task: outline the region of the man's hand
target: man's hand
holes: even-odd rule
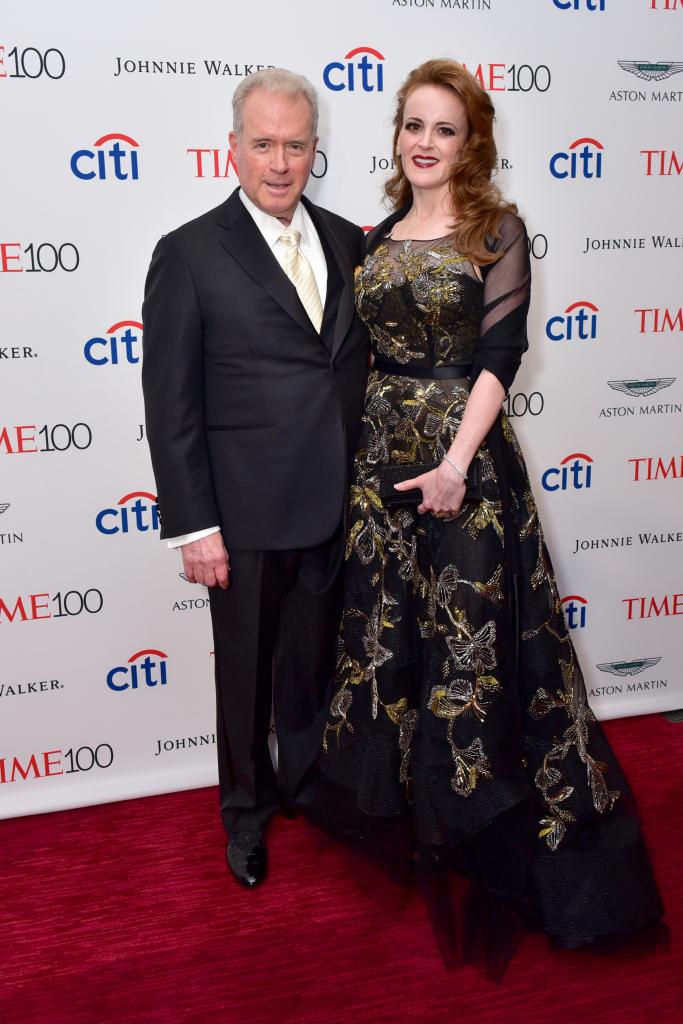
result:
[[[218,586],[226,590],[229,585],[229,559],[220,531],[198,540],[182,545],[181,549],[185,573],[188,582],[202,584],[208,587]]]

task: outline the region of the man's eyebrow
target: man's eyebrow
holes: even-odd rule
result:
[[[272,136],[259,136],[251,139],[251,142],[255,143],[264,142],[270,142],[274,141]],[[305,146],[306,142],[311,140],[295,138],[285,140],[286,144],[297,143]]]

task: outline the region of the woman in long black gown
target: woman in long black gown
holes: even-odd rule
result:
[[[425,867],[452,866],[476,878],[491,896],[509,901],[560,945],[577,946],[637,928],[660,917],[661,907],[625,778],[589,706],[581,672],[563,614],[521,450],[501,406],[527,347],[530,270],[525,225],[490,180],[496,161],[491,100],[467,71],[454,61],[434,60],[413,71],[398,93],[394,139],[397,172],[385,189],[396,211],[368,236],[367,258],[357,274],[356,307],[370,330],[374,356],[349,503],[344,610],[336,681],[320,765],[332,792],[327,807],[328,823],[343,835]],[[386,467],[428,463],[436,468],[412,471],[396,490],[421,489],[418,504],[387,501]]]

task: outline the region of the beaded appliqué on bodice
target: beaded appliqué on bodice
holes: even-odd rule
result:
[[[470,363],[479,336],[483,305],[483,285],[477,276],[472,263],[455,250],[448,237],[432,240],[383,240],[366,259],[356,278],[356,304],[360,315],[370,331],[374,352],[403,365],[436,366]]]

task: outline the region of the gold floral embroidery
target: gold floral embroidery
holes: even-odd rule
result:
[[[455,773],[451,779],[451,786],[458,795],[465,797],[471,796],[479,780],[480,776],[488,779],[492,778],[490,763],[484,752],[482,742],[479,736],[463,749],[459,749],[454,743],[450,732],[449,738],[456,767]]]
[[[348,721],[347,715],[352,702],[352,695],[350,691],[344,687],[337,692],[330,705],[330,712],[334,718],[340,719],[334,724],[326,723],[322,744],[324,752],[328,752],[328,733],[333,732],[336,736],[338,743],[341,730],[345,727],[351,732],[354,731],[351,722]]]
[[[485,499],[475,505],[471,513],[465,517],[463,524],[471,536],[476,538],[478,532],[485,530],[488,526],[492,526],[495,532],[502,541],[503,536],[502,511],[502,504]]]
[[[438,610],[442,609],[455,628],[457,636],[469,627],[462,625],[463,615],[453,604],[453,597],[459,587],[470,587],[487,600],[495,604],[503,599],[501,585],[503,570],[500,565],[488,581],[470,580],[461,575],[454,564],[446,565],[437,578],[433,567],[430,567],[430,581],[422,575],[416,561],[413,561],[413,579],[414,587],[424,601],[424,613],[421,619],[421,632],[424,637],[434,637],[437,631],[436,623]]]
[[[382,503],[376,491],[367,481],[364,486],[355,485],[351,488],[349,504],[350,510],[358,509],[358,517],[349,530],[346,542],[345,557],[348,561],[354,550],[363,565],[369,565],[377,553],[381,559],[383,552],[384,535],[380,525],[370,513],[371,508],[382,511]]]
[[[429,709],[438,717],[453,720],[461,715],[472,714],[480,721],[484,721],[487,711],[488,695],[498,690],[500,686],[499,681],[493,676],[487,675],[477,677],[474,681],[462,678],[453,679],[448,686],[438,686],[432,688],[428,705]]]
[[[477,453],[484,484],[484,498],[449,523],[416,514],[415,508],[384,508],[377,492],[380,466],[435,461],[443,457],[458,430],[469,394],[462,383],[374,371],[370,373],[349,508],[346,565],[349,580],[336,685],[325,735],[326,752],[335,734],[340,751],[348,746],[360,769],[366,737],[383,744],[388,734],[397,744],[396,779],[410,800],[412,757],[420,724],[427,725],[419,743],[448,742],[454,768],[449,783],[456,794],[470,798],[482,780],[493,778],[494,748],[505,713],[515,714],[517,688],[530,708],[526,723],[530,737],[529,770],[539,795],[540,840],[557,850],[571,824],[580,820],[587,804],[605,812],[620,795],[606,787],[604,767],[588,750],[589,724],[593,721],[563,615],[536,508],[514,429],[505,414],[501,419],[505,458],[510,470],[511,509],[524,566],[534,566],[519,577],[524,643],[541,636],[549,677],[563,660],[564,682],[555,693],[550,683],[530,694],[527,681],[503,677],[499,647],[508,640],[502,511],[497,473],[486,441]],[[445,240],[422,245],[389,241],[380,244],[355,276],[358,311],[369,327],[375,351],[405,366],[413,362],[421,366],[471,362],[479,341],[483,289],[472,268]],[[568,768],[577,755],[589,782],[581,787]],[[565,731],[557,736],[551,726],[559,718]],[[518,771],[522,750],[513,753],[514,771]],[[529,620],[529,611],[545,621]]]
[[[399,778],[402,783],[407,783],[412,739],[417,729],[418,723],[418,712],[414,709],[409,709],[405,714],[400,722],[399,743],[399,748],[402,754],[402,757],[399,774]]]
[[[488,671],[496,667],[497,663],[494,646],[496,638],[496,625],[494,620],[488,621],[477,631],[469,623],[463,613],[459,613],[455,636],[446,636],[446,643],[449,649],[455,670],[471,670],[477,672]]]
[[[470,262],[454,250],[447,238],[441,241],[423,245],[408,240],[401,242],[386,241],[379,244],[369,256],[355,282],[357,309],[367,325],[377,352],[402,364],[423,358],[432,343],[435,362],[466,362],[478,337],[481,317],[482,288]]]
[[[601,813],[612,809],[620,795],[619,791],[608,789],[603,773],[607,766],[593,758],[588,749],[589,723],[596,721],[594,714],[587,705],[584,688],[577,676],[577,669],[572,652],[571,662],[561,661],[564,688],[552,696],[543,688],[537,689],[529,710],[533,718],[540,719],[558,709],[564,710],[571,722],[560,739],[555,742],[545,756],[541,768],[536,772],[535,781],[548,807],[549,813],[541,821],[540,838],[544,838],[551,850],[555,851],[566,834],[566,824],[576,821],[576,816],[571,809],[559,807],[574,794],[574,787],[564,783],[558,763],[563,761],[573,747],[586,768],[587,779],[595,809]]]
[[[538,514],[537,506],[531,490],[527,489],[524,495],[524,501],[527,511],[527,515],[519,530],[520,540],[525,540],[532,536],[536,536],[537,546],[537,562],[530,578],[532,589],[536,590],[545,582],[549,580],[550,572],[545,556],[544,542]]]

